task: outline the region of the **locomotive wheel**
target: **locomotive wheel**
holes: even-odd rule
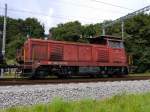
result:
[[[98,78],[102,78],[104,76],[100,73],[95,76]]]
[[[71,75],[69,74],[65,74],[55,73],[56,76],[61,79],[66,79],[71,78]]]
[[[71,67],[59,67],[61,68],[56,68],[58,69],[54,71],[54,75],[57,76],[57,77],[63,79],[61,78],[68,79],[66,78],[71,78],[73,72],[72,71]]]
[[[94,78],[98,75],[95,74],[89,74],[90,78]]]
[[[54,73],[54,75],[58,77],[60,79],[64,78],[63,77],[62,75],[58,73]]]
[[[22,69],[20,75],[20,77],[27,77],[27,78],[32,76],[32,69]]]
[[[49,72],[47,68],[45,67],[41,67],[37,68],[32,74],[32,77],[30,78],[36,79],[40,79],[44,78],[49,75]]]

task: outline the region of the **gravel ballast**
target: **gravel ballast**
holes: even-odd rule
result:
[[[52,101],[52,99],[56,97],[60,97],[66,100],[77,100],[85,98],[100,99],[114,95],[125,92],[129,93],[133,93],[150,92],[150,81],[148,80],[143,80],[139,81],[124,81],[108,82],[88,83],[80,83],[76,84],[72,83],[68,84],[60,84],[54,85],[50,84],[46,85],[32,85],[12,86],[0,86],[0,108],[5,108],[15,106],[30,105],[40,103],[46,103]]]

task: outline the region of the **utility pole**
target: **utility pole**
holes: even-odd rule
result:
[[[0,24],[0,61],[4,60],[1,58],[3,58],[2,54],[1,50],[2,52],[2,28]],[[0,66],[0,77],[2,73],[1,69],[1,65]],[[1,64],[1,61],[0,63]]]
[[[102,34],[105,35],[105,21],[102,26]]]
[[[122,20],[121,26],[122,36],[122,41],[124,38],[124,21]]]
[[[2,52],[4,59],[5,57],[5,50],[6,36],[6,26],[7,12],[7,4],[5,4],[5,13],[4,18],[3,31],[3,39],[2,44],[3,42],[2,47]]]
[[[31,26],[26,26],[27,34],[27,38],[30,38],[31,34]]]
[[[5,61],[5,50],[6,36],[6,26],[7,12],[7,4],[5,4],[5,11],[4,20],[3,29],[3,33],[2,46],[2,52],[3,58]],[[4,74],[4,68],[2,68],[1,71],[1,78],[3,78]]]

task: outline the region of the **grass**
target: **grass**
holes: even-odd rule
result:
[[[134,73],[128,75],[130,76],[150,76],[150,72],[147,72],[143,73]]]
[[[143,94],[133,94],[127,95],[123,94],[114,96],[111,98],[109,98],[101,100],[96,100],[86,99],[78,101],[71,101],[69,102],[61,100],[63,99],[57,98],[52,101],[52,103],[46,104],[40,104],[31,106],[21,107],[17,107],[9,108],[4,110],[0,110],[0,112],[150,112],[150,93],[147,93]]]

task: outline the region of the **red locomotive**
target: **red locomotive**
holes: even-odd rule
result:
[[[52,75],[56,75],[56,76],[65,78],[69,77],[73,75],[83,75],[98,76],[98,77],[103,75],[106,74],[110,76],[117,75],[127,75],[128,71],[127,66],[128,68],[126,53],[123,45],[123,41],[122,40],[112,36],[99,36],[101,37],[89,38],[89,43],[80,43],[61,41],[48,40],[34,39],[28,39],[24,44],[21,51],[17,53],[17,60],[20,64],[22,72],[24,76],[40,77],[44,77],[50,74]]]

